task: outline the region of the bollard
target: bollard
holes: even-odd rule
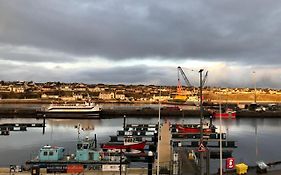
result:
[[[150,151],[148,153],[148,175],[152,175],[152,171],[153,157],[153,153],[154,152]]]

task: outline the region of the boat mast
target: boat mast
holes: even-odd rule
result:
[[[220,134],[220,141],[219,139],[220,147],[220,175],[222,175],[222,118],[221,120],[222,115],[221,112],[222,114],[221,105],[221,101],[220,99],[219,106],[220,120],[219,119],[220,123],[220,132],[219,130]]]
[[[76,125],[77,129],[77,139],[80,140],[80,123],[78,123],[77,127]]]

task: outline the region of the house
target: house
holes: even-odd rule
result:
[[[159,93],[159,95],[153,95],[152,99],[155,101],[160,101],[158,100],[162,101],[166,101],[171,99],[170,94],[167,92],[163,92],[162,94],[161,92],[161,97]]]
[[[125,100],[125,94],[122,92],[116,92],[115,95],[115,99],[120,100]]]
[[[114,93],[109,91],[103,91],[105,92],[100,92],[99,97],[99,99],[108,100],[114,99]]]
[[[81,83],[79,84],[78,84],[75,86],[73,88],[74,91],[78,91],[83,92],[87,91],[87,85]]]
[[[41,98],[44,99],[59,99],[59,95],[53,94],[52,94],[45,93],[41,95]]]
[[[73,98],[75,98],[77,100],[82,100],[83,99],[83,95],[81,94],[73,94]]]
[[[24,93],[25,91],[25,89],[23,85],[11,85],[10,87],[12,92],[19,93]]]
[[[56,91],[57,90],[56,86],[47,85],[43,85],[45,86],[42,86],[41,91],[46,92]]]
[[[94,85],[88,85],[88,91],[91,92],[100,92],[104,90],[104,89],[98,86]]]
[[[61,87],[60,85],[60,90],[65,91],[73,91],[72,87],[68,85],[62,85]]]
[[[11,92],[11,90],[10,86],[6,85],[0,85],[0,92]]]

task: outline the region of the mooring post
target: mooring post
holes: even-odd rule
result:
[[[207,150],[206,153],[206,175],[210,175],[210,150],[209,149],[205,149]]]
[[[94,138],[95,148],[97,148],[97,138],[96,134],[94,134]]]
[[[154,152],[150,151],[148,153],[148,175],[152,175],[152,171],[153,157],[153,153]]]
[[[124,115],[123,120],[123,131],[125,131],[126,125],[126,115]]]
[[[120,175],[122,175],[122,149],[120,149],[120,170],[119,168],[120,172]]]
[[[154,145],[155,147],[158,143],[157,144],[158,138],[158,131],[155,130],[154,133],[154,143],[153,141]]]
[[[45,119],[45,113],[43,116],[43,136],[45,133],[45,122],[46,124]]]

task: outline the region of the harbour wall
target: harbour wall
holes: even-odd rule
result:
[[[57,118],[87,118],[85,119],[97,118],[96,116],[75,114],[71,115],[66,115],[62,114],[54,115],[49,114],[37,109],[19,108],[0,108],[0,118]],[[126,116],[127,117],[143,117],[141,118],[150,117],[159,117],[159,111],[155,109],[148,109],[144,110],[134,109],[103,109],[100,114],[98,118],[118,118]],[[258,112],[246,110],[237,111],[237,118],[281,118],[281,111],[270,111]],[[161,117],[178,117],[182,118],[186,117],[186,118],[190,117],[192,118],[196,117],[200,118],[200,110],[160,110]],[[207,111],[204,111],[204,116],[207,117],[211,116],[211,113]]]

